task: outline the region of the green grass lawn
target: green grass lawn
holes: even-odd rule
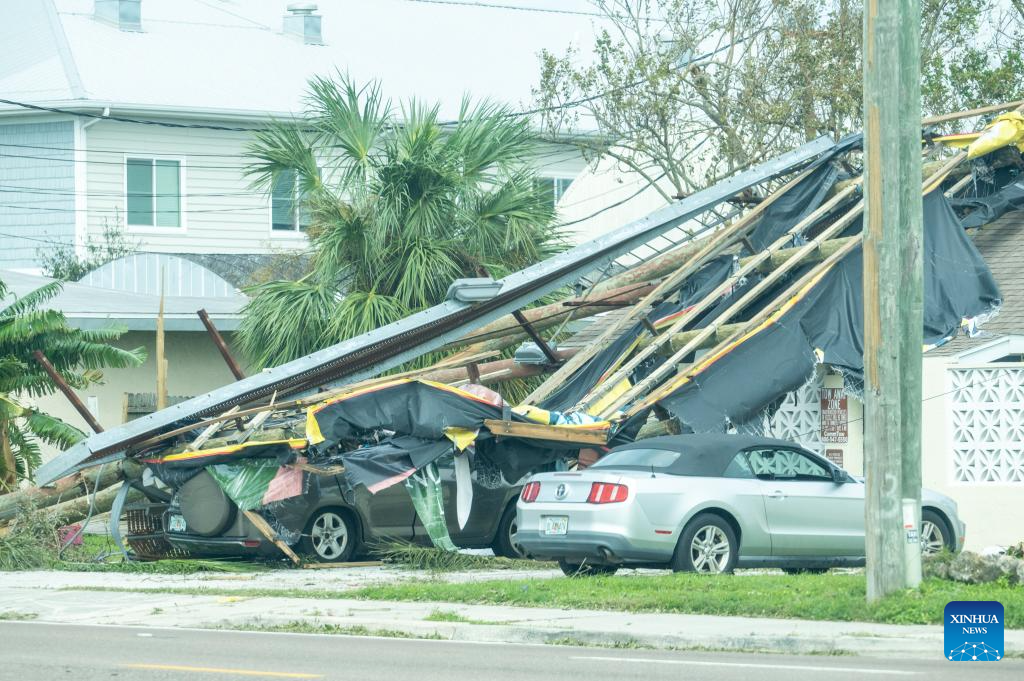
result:
[[[907,591],[889,597],[874,606],[868,606],[865,598],[866,580],[863,575],[834,574],[818,575],[760,575],[706,576],[691,574],[666,574],[511,581],[505,580],[454,584],[427,582],[368,587],[347,593],[345,597],[377,600],[422,601],[641,612],[676,613],[875,622],[897,624],[937,624],[942,622],[944,605],[953,600],[998,600],[1004,604],[1007,628],[1024,628],[1024,587],[1003,584],[971,585],[936,579],[926,580],[919,591]]]

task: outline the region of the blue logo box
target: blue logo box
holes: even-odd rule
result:
[[[999,661],[1004,655],[1004,606],[996,601],[954,601],[947,604],[944,613],[944,638],[945,646],[944,655],[947,660],[959,662]]]

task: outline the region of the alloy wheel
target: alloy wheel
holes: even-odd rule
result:
[[[692,539],[690,549],[690,558],[695,572],[720,573],[724,571],[729,562],[731,554],[731,549],[728,538],[722,529],[714,525],[706,525],[697,530]]]
[[[342,555],[346,548],[349,540],[347,523],[335,512],[323,512],[315,521],[311,529],[311,538],[313,547],[319,557],[328,560],[333,560]]]
[[[946,544],[942,529],[932,522],[928,520],[924,520],[921,525],[920,538],[920,542],[921,550],[923,555],[934,555],[940,552],[945,548]]]
[[[517,540],[517,520],[513,519],[511,523],[509,524],[508,535],[509,546],[511,546],[514,552],[518,557],[523,558],[526,556],[525,552]]]

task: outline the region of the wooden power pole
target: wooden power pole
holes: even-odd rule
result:
[[[867,598],[871,602],[920,580],[920,556],[917,534],[920,495],[922,319],[923,298],[920,103],[920,0],[867,0],[864,12],[864,128],[865,132],[864,307],[865,435]],[[905,528],[904,500],[914,500],[906,506],[911,515]]]

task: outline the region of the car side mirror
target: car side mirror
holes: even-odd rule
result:
[[[848,478],[847,474],[843,469],[837,468],[832,468],[832,478],[834,483],[839,484],[843,484],[847,482]]]

